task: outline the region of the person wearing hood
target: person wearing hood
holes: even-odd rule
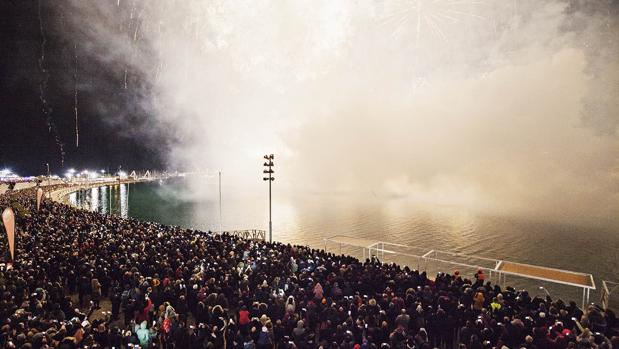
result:
[[[136,324],[135,332],[140,344],[140,347],[144,348],[148,348],[150,346],[152,341],[155,336],[155,334],[152,330],[147,328],[147,322],[142,320],[141,324],[137,325]]]
[[[296,274],[298,270],[298,266],[293,257],[291,257],[290,260],[290,265],[291,271],[294,275],[295,272]]]
[[[287,299],[286,303],[285,308],[286,313],[291,314],[295,312],[296,310],[296,304],[295,300],[293,296],[289,296]]]
[[[318,282],[313,288],[314,298],[320,300],[323,298],[323,289],[322,285]]]

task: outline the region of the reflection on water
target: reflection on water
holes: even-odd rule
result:
[[[121,217],[125,218],[128,217],[129,207],[128,199],[129,189],[128,191],[129,184],[119,185],[120,193],[119,201],[120,205],[120,213]]]
[[[105,214],[109,213],[108,205],[104,204],[109,201],[108,200],[108,190],[105,189],[108,187],[103,187],[101,188],[97,188],[101,190],[100,191],[101,195],[100,194],[101,200],[100,205],[98,205],[99,211],[100,212],[104,214]]]
[[[422,250],[434,249],[495,258],[589,273],[593,273],[596,278],[616,279],[615,270],[619,270],[619,260],[614,252],[619,250],[619,237],[615,228],[601,229],[545,222],[519,217],[484,216],[459,207],[421,205],[399,200],[380,199],[360,200],[344,196],[326,196],[320,195],[286,196],[279,194],[273,200],[273,240],[325,248],[324,238],[336,235],[352,236],[360,239],[379,240],[407,245]],[[156,182],[106,187],[71,194],[70,202],[84,208],[122,216],[204,230],[219,230],[221,224],[224,230],[239,229],[268,229],[268,195],[254,196],[236,191],[232,188],[224,188],[222,221],[220,221],[218,197],[215,190],[200,200],[189,200],[183,196],[183,184],[173,181],[162,184]],[[384,259],[417,267],[417,260],[385,255]],[[453,265],[431,265],[431,270],[453,271]],[[361,256],[361,250],[343,248],[343,252]],[[543,285],[552,292],[559,289],[551,285]],[[339,246],[330,246],[332,252],[339,252]],[[473,270],[460,270],[471,275]]]
[[[99,192],[100,188],[96,187],[98,188],[92,188],[91,191],[91,195],[90,202],[91,210],[96,211],[97,211],[98,213],[100,204],[99,199]]]
[[[119,215],[124,218],[129,217],[129,200],[130,184],[122,184],[120,185],[106,186],[93,188],[79,191],[69,194],[68,200],[70,204],[80,208],[106,214],[110,213],[115,215]]]

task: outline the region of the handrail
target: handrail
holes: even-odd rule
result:
[[[266,231],[259,229],[242,229],[240,230],[233,230],[213,231],[214,234],[226,234],[245,239],[250,240],[266,241]]]
[[[612,295],[615,290],[619,288],[619,282],[615,282],[606,280],[602,280],[602,291],[600,297],[600,301],[604,309],[608,309],[610,306],[610,300]],[[611,285],[610,289],[609,285]]]
[[[596,289],[595,281],[593,275],[588,273],[576,272],[555,268],[539,266],[509,261],[478,256],[472,256],[454,252],[429,249],[416,246],[410,246],[380,241],[374,241],[370,244],[365,239],[363,243],[355,243],[353,237],[338,235],[322,239],[325,241],[325,250],[328,242],[332,242],[362,248],[364,259],[365,259],[366,248],[371,256],[374,251],[376,254],[381,253],[396,254],[400,256],[416,258],[418,261],[418,270],[420,265],[421,260],[425,261],[426,269],[428,261],[433,262],[445,263],[450,265],[468,268],[488,270],[491,278],[493,273],[497,274],[500,284],[502,279],[504,285],[507,275],[549,282],[581,288],[583,292],[583,307],[587,304],[590,295],[590,291]],[[506,270],[502,267],[507,263],[527,267],[536,268],[540,270],[554,271],[569,274],[583,276],[589,279],[586,283],[577,283],[565,278],[552,277],[552,275],[541,275],[537,273],[527,273]],[[493,266],[485,266],[461,262],[457,260],[451,260],[443,258],[440,254],[460,258],[492,262]],[[418,254],[414,254],[403,252],[396,252],[384,249],[385,245],[397,246],[422,251]]]

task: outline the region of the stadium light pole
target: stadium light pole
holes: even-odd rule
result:
[[[264,155],[264,159],[268,160],[264,164],[265,170],[262,172],[267,176],[263,177],[263,181],[269,181],[269,242],[272,243],[272,206],[271,202],[272,194],[271,188],[272,186],[271,184],[274,179],[273,174],[274,172],[272,168],[274,165],[274,154]]]

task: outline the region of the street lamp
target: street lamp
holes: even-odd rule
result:
[[[271,199],[272,195],[271,186],[271,182],[274,181],[273,172],[272,168],[274,165],[273,161],[275,155],[271,154],[269,155],[264,155],[264,159],[268,160],[264,164],[265,170],[262,172],[266,175],[263,178],[264,181],[269,181],[269,242],[272,243],[272,208]]]

